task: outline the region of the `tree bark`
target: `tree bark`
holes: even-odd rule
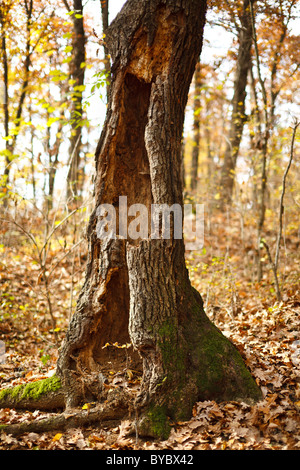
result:
[[[249,2],[254,0],[244,0],[242,14],[240,15],[239,40],[239,45],[234,86],[234,94],[232,100],[232,111],[229,134],[224,156],[224,160],[221,172],[221,178],[222,202],[230,204],[232,199],[233,190],[235,178],[235,171],[244,125],[246,119],[245,114],[245,105],[247,78],[251,64],[252,27],[249,5]]]

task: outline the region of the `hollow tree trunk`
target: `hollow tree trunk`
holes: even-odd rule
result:
[[[205,316],[201,297],[191,285],[185,263],[183,239],[150,238],[150,232],[141,240],[130,238],[101,239],[97,234],[97,209],[103,204],[112,204],[115,208],[120,226],[125,230],[118,198],[127,195],[127,206],[138,203],[144,204],[150,213],[151,204],[182,204],[181,151],[181,140],[185,107],[190,83],[201,48],[205,11],[205,0],[168,1],[164,0],[129,0],[107,30],[107,44],[113,60],[111,89],[106,120],[96,152],[95,208],[88,226],[89,258],[85,281],[59,357],[57,371],[66,391],[66,404],[72,407],[90,395],[94,399],[101,399],[101,383],[107,360],[113,362],[114,357],[108,357],[108,348],[102,348],[107,342],[132,343],[143,365],[143,378],[140,392],[135,404],[139,420],[139,432],[155,436],[165,436],[168,432],[168,417],[174,420],[189,418],[195,401],[209,399],[223,400],[240,399],[259,399],[260,392],[236,349]]]
[[[239,47],[237,60],[236,73],[234,85],[234,94],[232,100],[232,112],[228,140],[226,146],[223,165],[221,172],[221,181],[220,185],[222,190],[222,203],[231,203],[234,185],[236,165],[244,126],[245,120],[245,106],[247,78],[251,64],[252,27],[249,5],[249,0],[244,0],[242,13],[240,17],[240,21],[241,25],[239,31]]]

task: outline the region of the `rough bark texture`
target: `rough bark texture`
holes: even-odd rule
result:
[[[168,420],[189,419],[196,400],[255,400],[260,398],[260,392],[235,347],[217,330],[204,313],[201,295],[191,286],[185,265],[184,242],[180,239],[123,239],[100,240],[97,236],[97,206],[110,202],[119,212],[119,196],[128,196],[128,207],[134,203],[142,203],[150,209],[151,204],[182,204],[181,141],[184,113],[190,83],[201,48],[206,3],[202,0],[167,1],[163,0],[129,0],[107,31],[107,42],[113,61],[111,91],[106,120],[96,153],[95,208],[88,227],[89,257],[85,281],[58,360],[57,373],[61,380],[68,409],[88,400],[99,401],[103,400],[103,378],[107,364],[120,359],[109,355],[109,350],[102,346],[108,342],[132,342],[138,361],[142,361],[143,377],[140,393],[135,404],[140,434],[164,437],[169,433]]]
[[[231,203],[234,184],[236,164],[238,156],[244,125],[246,119],[245,112],[245,105],[247,78],[251,65],[252,27],[249,5],[249,0],[244,0],[242,14],[240,15],[239,44],[236,73],[234,85],[234,94],[232,100],[232,112],[228,139],[225,151],[223,167],[222,166],[221,176],[222,202],[227,203]]]

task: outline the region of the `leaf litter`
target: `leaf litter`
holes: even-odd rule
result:
[[[207,314],[221,331],[235,344],[263,393],[263,400],[253,406],[240,402],[219,403],[208,401],[196,403],[190,421],[173,423],[169,438],[163,441],[143,439],[138,436],[128,436],[129,423],[126,421],[115,427],[93,427],[82,429],[71,429],[65,432],[29,433],[16,437],[1,433],[0,438],[0,450],[26,449],[103,450],[115,449],[150,450],[170,449],[182,450],[300,450],[300,290],[297,264],[300,260],[294,255],[294,265],[289,266],[281,302],[276,301],[272,292],[272,275],[268,270],[262,283],[250,282],[250,275],[245,274],[242,255],[238,250],[224,261],[225,257],[212,255],[217,245],[220,252],[226,252],[226,240],[221,240],[219,231],[208,238],[205,254],[196,256],[188,252],[187,261],[192,283],[202,293]],[[20,258],[13,247],[8,247],[4,263],[0,260],[0,303],[0,340],[5,343],[5,361],[0,364],[0,388],[36,380],[53,375],[58,354],[57,346],[54,340],[51,322],[47,316],[45,299],[29,287],[36,283],[36,273],[28,256]],[[68,325],[69,292],[66,286],[70,281],[70,267],[66,258],[56,279],[53,300],[58,336],[61,341]],[[10,409],[0,409],[0,424],[9,424],[46,418],[49,414],[39,411],[22,411]],[[131,387],[136,394],[139,386],[140,377],[132,370],[111,371],[108,387]],[[73,284],[79,291],[83,278],[83,269],[77,269],[80,274]],[[229,277],[226,264],[231,264]],[[229,246],[238,247],[238,240]],[[84,259],[79,262],[79,267],[84,266]],[[223,230],[223,238],[229,235]]]

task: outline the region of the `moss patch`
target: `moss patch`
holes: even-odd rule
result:
[[[33,382],[26,384],[22,384],[12,388],[8,388],[0,391],[0,403],[6,399],[10,398],[12,400],[18,402],[22,400],[38,400],[42,396],[46,395],[51,392],[55,392],[61,388],[61,381],[55,374],[54,376],[41,380]]]
[[[246,366],[240,354],[234,345],[210,322],[198,321],[194,317],[193,327],[187,326],[187,337],[191,344],[191,355],[193,364],[194,374],[198,390],[198,400],[214,399],[215,400],[237,400],[242,399],[246,401],[256,401],[261,399],[261,392],[255,381]]]
[[[168,420],[167,411],[165,406],[161,406],[153,404],[151,404],[147,413],[143,418],[142,422],[141,427],[142,434],[148,435],[156,438],[163,439],[167,439],[170,433],[171,427]]]
[[[253,403],[261,399],[261,392],[246,366],[240,354],[237,349],[206,316],[201,303],[193,301],[185,306],[191,313],[179,327],[172,318],[164,321],[156,331],[157,345],[160,352],[164,378],[157,388],[155,398],[145,414],[142,425],[146,433],[161,439],[167,437],[171,428],[168,420],[168,416],[176,422],[189,419],[191,415],[193,406],[197,401],[208,400],[224,401],[241,400]]]
[[[168,372],[185,372],[184,355],[182,350],[178,346],[177,336],[178,332],[171,320],[165,322],[160,328],[158,332],[159,337],[158,342],[159,347],[161,351],[162,356],[163,364]]]

